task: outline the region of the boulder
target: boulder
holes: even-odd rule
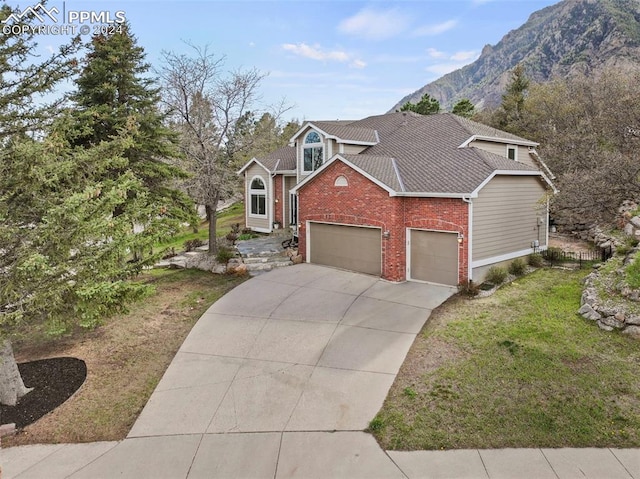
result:
[[[589,320],[596,321],[601,319],[601,315],[596,311],[588,304],[584,304],[579,310],[578,313],[584,318]]]
[[[618,329],[622,329],[624,327],[624,323],[620,321],[619,321],[613,316],[609,316],[602,318],[599,322],[599,324],[603,324],[612,328]]]
[[[301,264],[303,261],[302,255],[298,255],[292,257],[291,259],[293,264]]]
[[[640,326],[634,326],[629,326],[622,331],[623,334],[628,335],[629,335],[635,338],[640,339]]]
[[[625,317],[625,323],[628,325],[640,326],[640,315],[629,315]]]
[[[597,321],[597,323],[601,330],[608,331],[608,332],[613,331],[614,328],[605,324],[601,321]]]

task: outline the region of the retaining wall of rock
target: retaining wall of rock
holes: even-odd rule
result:
[[[640,303],[640,291],[627,286],[622,287],[619,293],[621,299],[617,302],[611,300],[605,301],[599,298],[597,289],[595,285],[600,279],[601,272],[597,270],[588,275],[585,281],[585,287],[581,299],[581,306],[578,313],[586,319],[595,321],[600,328],[607,331],[620,330],[624,333],[640,339],[640,314],[631,313],[625,306],[624,301]],[[620,207],[619,227],[628,237],[640,239],[640,216],[633,215],[632,212],[638,211],[638,205],[633,202],[626,202]],[[612,246],[614,248],[624,244],[624,239],[610,235],[598,227],[591,227],[586,238],[600,247]],[[622,265],[628,265],[635,257],[639,250],[638,247],[631,249],[626,255]],[[620,270],[614,274],[624,275],[624,270]]]

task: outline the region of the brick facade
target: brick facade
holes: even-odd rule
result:
[[[455,231],[468,237],[468,205],[460,199],[390,197],[388,192],[348,166],[341,161],[334,161],[329,167],[299,190],[299,219],[302,226],[299,235],[301,253],[306,256],[306,221],[314,221],[343,224],[380,227],[383,232],[389,231],[389,238],[382,238],[382,278],[396,282],[406,280],[406,228],[417,228],[441,231]],[[461,282],[467,279],[468,258],[466,242],[462,242],[459,253],[459,278]],[[335,186],[336,179],[340,176],[346,177],[349,186]]]
[[[284,198],[283,193],[283,175],[275,175],[273,179],[274,190],[273,203],[273,211],[274,213],[273,222],[278,222],[282,225],[285,225],[282,208]]]

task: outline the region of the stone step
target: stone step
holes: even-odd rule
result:
[[[266,272],[276,268],[280,268],[285,267],[292,265],[292,261],[286,260],[288,261],[262,263],[258,263],[246,264],[247,269],[250,273],[259,271]]]
[[[278,263],[279,262],[288,262],[290,261],[289,257],[281,255],[274,255],[270,256],[261,256],[242,258],[243,262],[248,265],[253,264]]]

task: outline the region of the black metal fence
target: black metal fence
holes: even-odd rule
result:
[[[564,251],[558,248],[549,248],[541,253],[543,258],[552,264],[567,263],[577,264],[581,268],[585,265],[590,265],[594,263],[602,262],[606,261],[613,256],[613,250],[611,246],[609,247],[577,252],[568,251]]]

